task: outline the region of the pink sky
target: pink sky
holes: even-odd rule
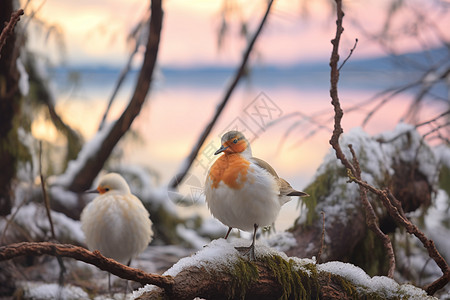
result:
[[[239,30],[237,16],[241,15],[250,21],[250,31],[254,32],[256,26],[264,12],[266,2],[259,0],[250,1],[238,0],[233,1],[240,9],[231,19],[230,34],[223,48],[219,53],[217,46],[217,34],[220,24],[220,12],[223,1],[203,0],[190,1],[180,0],[166,0],[163,4],[165,14],[159,60],[161,65],[183,66],[202,65],[234,65],[239,61],[245,45],[243,40],[236,37]],[[62,29],[67,47],[67,63],[72,64],[112,64],[122,66],[128,55],[125,39],[127,34],[136,22],[145,12],[148,2],[141,0],[88,0],[74,1],[46,0],[37,14],[40,18]],[[287,65],[294,63],[328,58],[331,48],[330,40],[334,34],[334,23],[335,17],[330,11],[329,1],[325,0],[310,1],[308,6],[309,16],[305,18],[301,17],[302,12],[301,1],[277,0],[261,37],[256,47],[259,62],[263,63]],[[352,19],[356,19],[372,30],[381,28],[387,0],[349,0],[344,2],[346,6],[345,29],[340,51],[346,54],[353,45],[356,37],[360,40],[354,58],[382,54],[380,48],[375,46],[351,25]],[[409,50],[420,49],[416,39],[400,40],[396,42],[402,49]],[[31,37],[35,51],[49,51],[41,46],[45,35]],[[433,15],[432,19],[439,18],[438,12],[427,8],[427,1],[419,0],[422,11],[429,11],[428,15]],[[450,24],[449,19],[440,18],[438,26],[442,27],[442,33]],[[32,1],[28,10],[39,7],[41,2]],[[426,42],[429,47],[438,43],[434,37]],[[50,55],[57,60],[58,55]],[[413,17],[409,15],[404,18]]]

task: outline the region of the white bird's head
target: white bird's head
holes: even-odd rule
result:
[[[118,192],[125,194],[129,194],[130,193],[130,189],[127,183],[124,178],[120,175],[116,173],[108,173],[110,174],[103,175],[100,179],[98,183],[97,189],[88,191],[89,192],[96,192],[102,195],[103,194],[113,191]]]

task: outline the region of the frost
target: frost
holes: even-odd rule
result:
[[[79,299],[89,299],[88,294],[79,287],[74,286],[70,285],[66,285],[61,289],[58,284],[54,283],[49,284],[45,283],[31,282],[22,282],[21,284],[25,292],[24,299],[33,299],[37,300],[42,299]]]
[[[425,291],[421,289],[408,284],[400,285],[393,280],[387,277],[377,276],[370,278],[363,270],[358,267],[348,263],[338,262],[335,261],[317,265],[319,271],[327,272],[344,277],[356,286],[359,291],[363,293],[376,293],[382,297],[389,298],[398,298],[399,295],[408,295],[408,299],[435,299],[435,298],[428,296]]]

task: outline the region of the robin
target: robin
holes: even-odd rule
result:
[[[266,161],[253,157],[249,142],[240,131],[229,131],[223,135],[221,141],[222,145],[214,154],[225,153],[214,162],[209,171],[206,179],[205,190],[206,202],[213,216],[229,227],[225,240],[233,227],[246,231],[253,231],[253,238],[250,247],[236,247],[237,250],[245,254],[250,253],[250,259],[255,260],[254,248],[256,235],[258,227],[271,225],[276,219],[282,205],[289,201],[291,196],[305,197],[309,194],[293,189],[287,181],[279,177],[274,169]]]
[[[95,250],[99,250],[102,255],[113,259],[123,264],[129,265],[132,259],[146,249],[153,236],[152,225],[148,212],[139,199],[131,193],[128,185],[124,178],[116,173],[110,173],[100,178],[97,188],[86,192],[95,192],[101,194],[85,207],[81,214],[81,226],[86,238],[86,244],[91,251]],[[110,274],[108,273],[109,290],[111,291],[110,278]]]

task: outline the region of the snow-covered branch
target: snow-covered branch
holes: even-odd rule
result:
[[[262,244],[258,244],[256,248],[257,261],[250,261],[241,256],[235,248],[248,242],[243,240],[236,240],[231,243],[223,239],[214,241],[192,256],[184,258],[163,274],[173,277],[174,283],[170,290],[165,290],[154,286],[148,285],[134,293],[135,299],[193,299],[197,297],[208,299],[328,299],[370,298],[391,299],[399,298],[436,299],[426,295],[424,291],[408,284],[400,285],[388,277],[378,277],[370,278],[363,270],[350,264],[338,262],[331,262],[323,264],[317,264],[314,260],[289,257]]]

